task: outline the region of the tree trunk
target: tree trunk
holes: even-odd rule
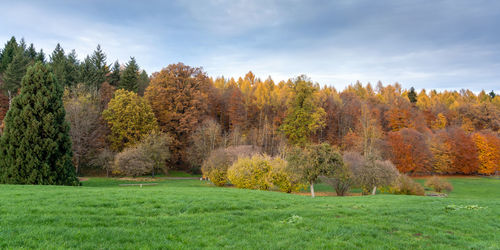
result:
[[[375,195],[376,193],[377,188],[375,185],[372,191],[372,195]]]
[[[314,184],[311,180],[310,184],[311,196],[313,199],[315,196],[314,188]]]
[[[8,90],[9,105],[9,110],[10,110],[12,103],[12,95],[10,90]]]

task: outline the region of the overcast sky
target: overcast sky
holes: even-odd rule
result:
[[[213,0],[185,1],[42,1],[0,0],[2,8],[0,19],[0,40],[4,43],[12,36],[21,37],[50,53],[59,41],[66,51],[75,49],[80,58],[91,53],[99,43],[108,56],[108,64],[118,59],[123,64],[133,55],[148,74],[157,71],[171,63],[181,62],[193,66],[202,66],[209,76],[239,77],[251,70],[260,78],[271,76],[276,80],[286,79],[305,73],[314,81],[341,89],[357,80],[375,83],[380,80],[385,84],[399,82],[406,88],[413,86],[417,88],[491,90],[500,91],[500,1],[462,0],[439,1],[369,0],[365,1],[347,0],[328,1],[298,0],[276,1]]]

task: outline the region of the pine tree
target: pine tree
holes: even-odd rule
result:
[[[66,64],[66,58],[64,50],[59,43],[58,43],[52,54],[50,56],[50,64],[52,68],[53,72],[54,75],[58,83],[62,84],[64,87],[67,83],[66,82],[66,70],[65,72]]]
[[[138,78],[139,80],[139,68],[134,57],[131,57],[130,61],[127,63],[120,80],[120,83],[119,88],[135,92],[137,93],[138,91],[139,83]]]
[[[65,112],[62,100],[63,90],[56,80],[50,68],[39,62],[33,66],[29,67],[25,76],[22,81],[21,93],[13,100],[12,107],[8,112],[5,121],[5,130],[0,140],[0,183],[23,184],[68,185],[75,185],[79,184],[72,161],[71,141],[68,134],[69,126],[65,119]]]
[[[115,61],[115,62],[113,65],[112,71],[108,78],[108,83],[112,86],[116,87],[119,86],[120,82],[120,65],[118,61]]]
[[[3,73],[7,68],[10,63],[11,63],[18,48],[18,45],[16,40],[15,37],[13,37],[6,43],[4,48],[0,54],[0,73]]]
[[[37,56],[37,53],[35,48],[32,42],[29,47],[26,51],[26,57],[31,61],[35,61]]]
[[[1,87],[7,94],[9,98],[9,103],[11,103],[13,97],[17,94],[18,90],[21,86],[21,81],[26,71],[29,61],[24,55],[23,51],[18,49],[12,61],[8,66],[4,73],[3,78],[4,83]]]
[[[66,82],[65,82],[67,86],[74,86],[78,83],[79,73],[78,68],[79,70],[79,62],[77,58],[76,50],[72,50],[71,53],[68,54],[66,58],[65,70],[66,74]]]

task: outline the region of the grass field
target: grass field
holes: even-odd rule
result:
[[[140,188],[136,186],[121,187],[117,184],[131,182],[116,179],[90,178],[80,187],[0,185],[0,248],[73,248],[96,249],[202,248],[265,249],[286,248],[300,249],[309,248],[441,248],[500,249],[500,180],[483,178],[450,178],[456,190],[447,198],[389,195],[313,198],[290,194],[229,188],[217,188],[198,180],[158,180],[159,185]],[[481,209],[466,209],[467,205],[478,205]],[[332,191],[320,184],[317,189],[321,191]],[[446,209],[447,205],[456,209]]]

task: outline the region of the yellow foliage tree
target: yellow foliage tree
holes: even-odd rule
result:
[[[439,113],[434,121],[432,121],[431,128],[435,130],[443,129],[445,128],[447,124],[447,120],[445,116],[441,113]]]
[[[141,140],[145,136],[153,132],[158,130],[158,124],[151,107],[147,101],[133,92],[121,89],[116,91],[114,97],[109,103],[107,109],[103,111],[103,117],[107,122],[111,129],[111,134],[109,137],[112,149],[116,151],[121,151],[127,147],[135,144]]]
[[[499,139],[494,135],[490,135],[478,133],[473,134],[473,139],[476,145],[478,152],[479,166],[478,173],[491,175],[492,174],[499,170],[500,162],[500,149],[498,141]]]

